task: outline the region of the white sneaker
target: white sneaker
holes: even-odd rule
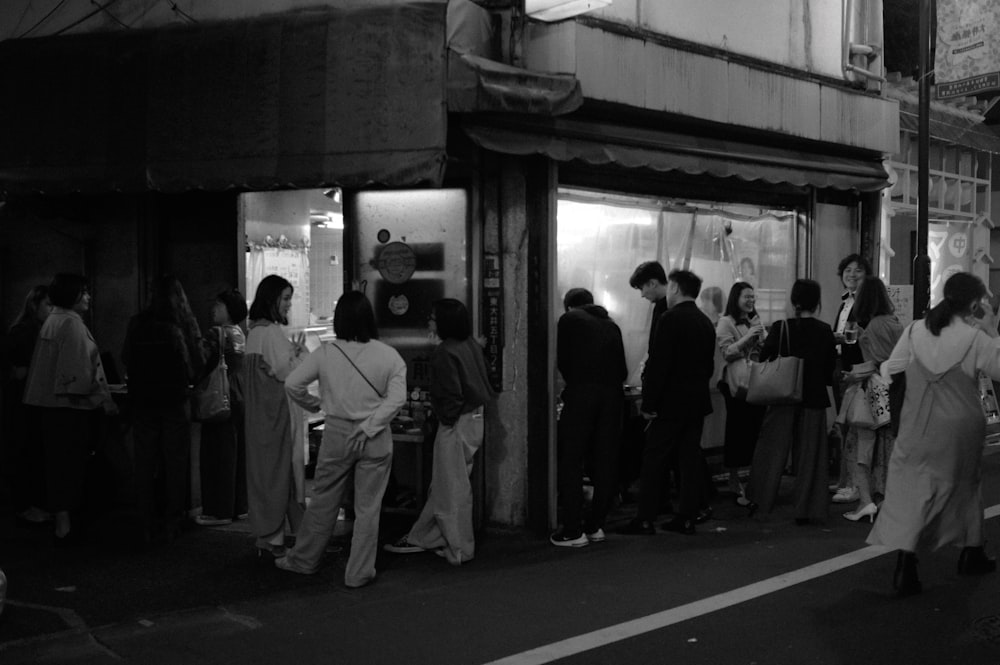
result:
[[[587,533],[585,535],[588,541],[594,543],[599,542],[603,542],[607,539],[605,533],[602,528],[598,528],[595,532]]]

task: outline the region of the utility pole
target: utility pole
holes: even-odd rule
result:
[[[930,80],[933,69],[931,62],[932,34],[931,29],[936,10],[934,0],[920,0],[919,33],[918,170],[918,206],[916,244],[916,254],[913,261],[914,301],[913,319],[922,318],[927,310],[930,302],[930,287],[931,261],[928,252],[929,208],[929,122],[930,100]]]

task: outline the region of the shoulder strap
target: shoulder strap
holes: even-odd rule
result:
[[[361,370],[357,366],[341,347],[334,342],[330,344],[339,351],[348,361],[365,381],[380,398],[386,397],[381,393]]]

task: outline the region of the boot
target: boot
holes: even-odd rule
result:
[[[893,579],[893,587],[897,598],[902,598],[917,594],[922,591],[922,585],[917,574],[917,559],[915,553],[900,550],[897,555],[897,563]]]
[[[958,562],[958,575],[981,575],[995,572],[997,565],[996,560],[988,557],[985,553],[983,545],[974,547],[964,547],[960,555]]]

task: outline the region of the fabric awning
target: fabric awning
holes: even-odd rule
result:
[[[471,54],[462,54],[449,49],[448,62],[448,109],[453,112],[506,112],[557,115],[568,113],[578,109],[583,101],[580,82],[575,76],[564,74],[551,74],[519,68]]]
[[[709,175],[722,178],[736,177],[749,181],[759,181],[863,192],[877,191],[888,186],[888,175],[879,157],[873,155],[870,159],[836,156],[759,144],[748,143],[598,122],[589,122],[560,118],[515,120],[496,117],[471,119],[463,124],[464,131],[481,147],[500,153],[523,155],[538,154],[560,161],[579,160],[592,165],[614,164],[618,166]]]
[[[0,42],[0,74],[4,89],[0,112],[0,189],[9,192],[266,189],[342,186],[441,184],[446,154],[446,2],[428,1],[353,8],[320,8],[229,22],[116,33],[15,40]]]

